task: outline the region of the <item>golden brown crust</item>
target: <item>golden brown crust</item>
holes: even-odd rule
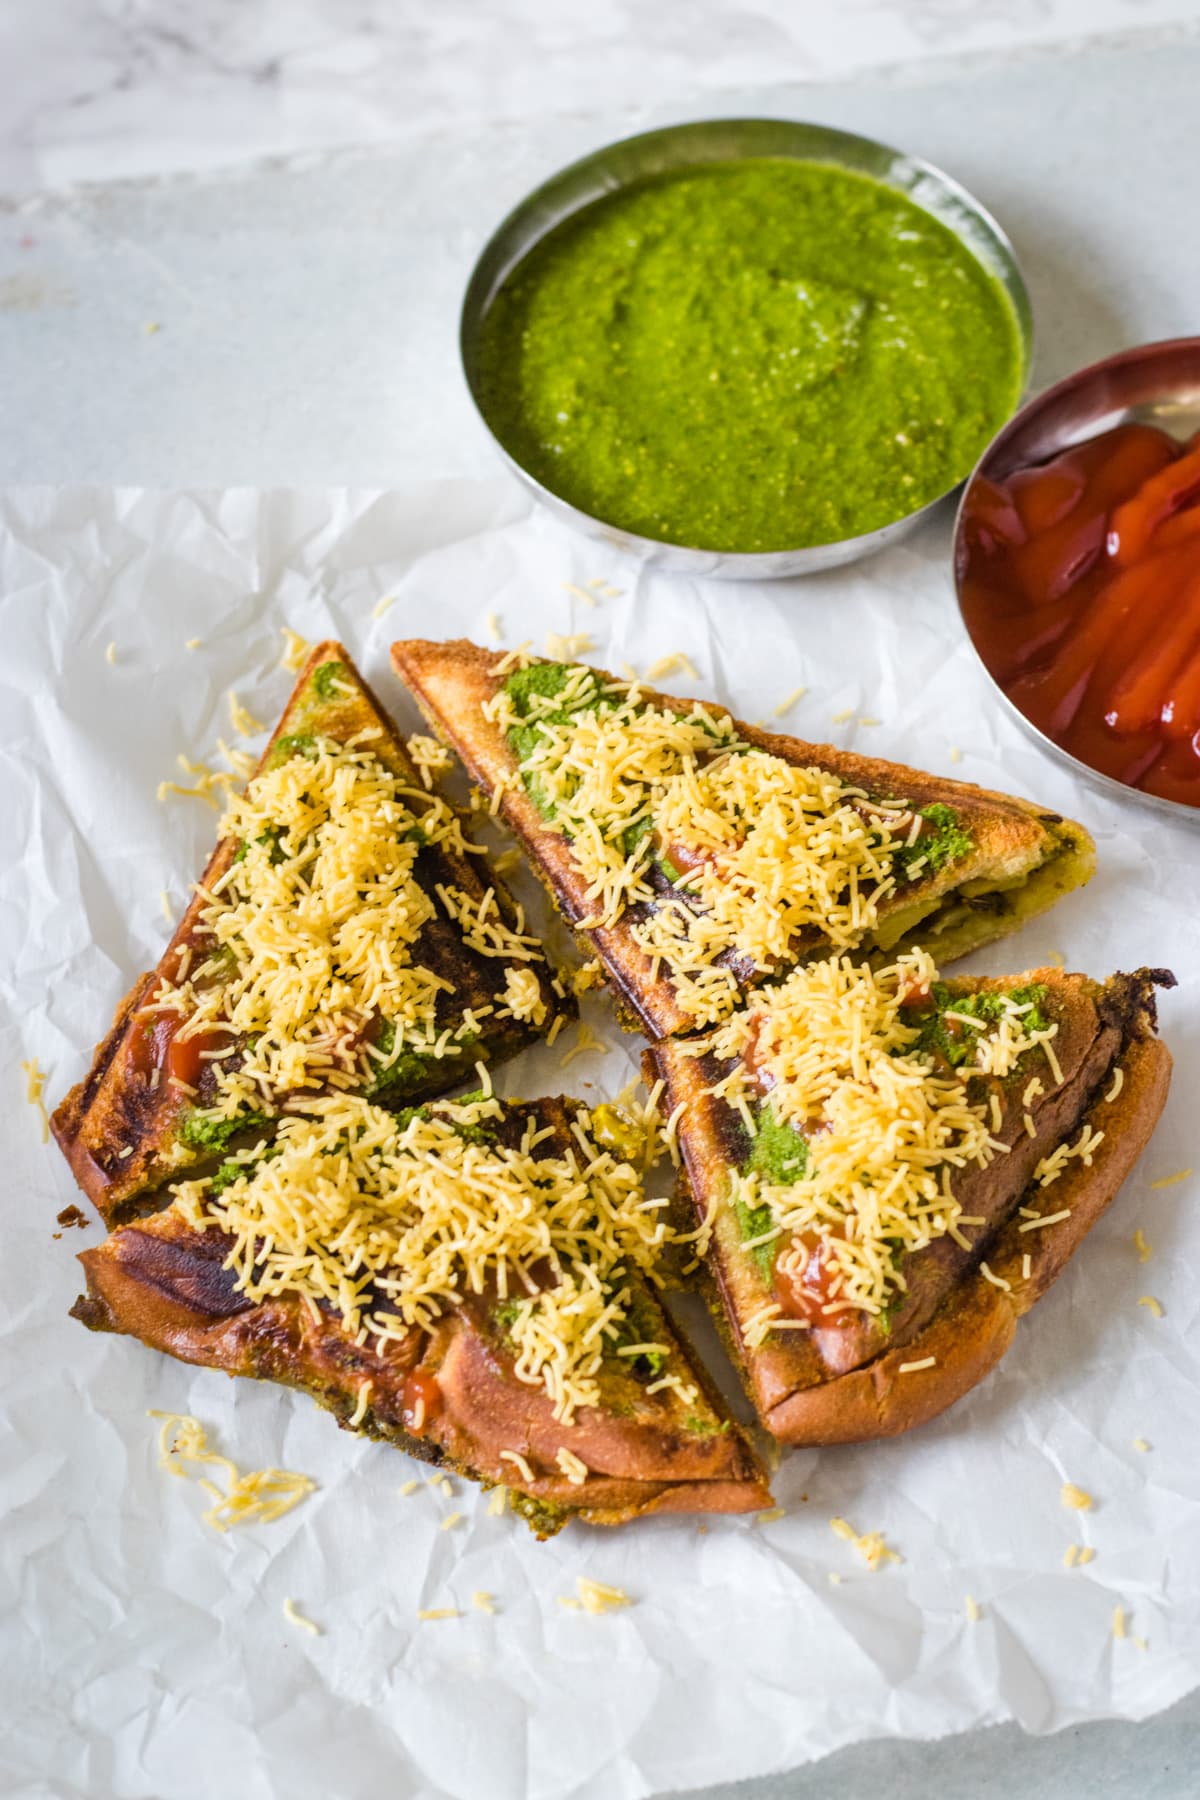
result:
[[[857,1369],[831,1374],[807,1334],[789,1334],[790,1342],[745,1349],[737,1323],[763,1301],[727,1209],[717,1208],[712,1269],[730,1324],[734,1350],[764,1425],[783,1441],[799,1445],[846,1442],[903,1432],[937,1415],[980,1381],[1011,1344],[1017,1318],[1047,1290],[1117,1191],[1146,1145],[1165,1103],[1172,1061],[1154,1031],[1153,983],[1171,981],[1162,970],[1114,977],[1101,989],[1084,978],[1044,969],[1011,979],[961,984],[964,989],[1043,982],[1063,993],[1075,986],[1079,1005],[1098,1012],[1098,1044],[1116,1047],[1101,1063],[1082,1058],[1088,1081],[1069,1122],[1059,1119],[1058,1142],[1077,1137],[1086,1123],[1105,1135],[1089,1166],[1071,1160],[1055,1183],[1029,1189],[1028,1202],[1047,1215],[1069,1208],[1069,1218],[1053,1226],[1023,1232],[1016,1209],[1021,1190],[1009,1194],[1005,1220],[986,1245],[987,1266],[1009,1289],[991,1283],[975,1263],[955,1280],[925,1324],[907,1332],[898,1328],[894,1345]],[[719,1194],[728,1164],[728,1140],[723,1138],[720,1105],[711,1101],[697,1060],[684,1057],[675,1044],[661,1044],[647,1054],[653,1073],[665,1081],[664,1110],[686,1107],[679,1137],[689,1182],[701,1213]],[[1119,1066],[1124,1080],[1115,1101],[1105,1100]],[[932,1366],[900,1372],[902,1366],[932,1358]],[[1005,1180],[1005,1163],[992,1164],[997,1180]]]
[[[944,963],[1004,934],[1091,877],[1095,847],[1084,828],[1028,801],[927,774],[900,765],[768,732],[734,719],[735,729],[749,742],[796,765],[821,767],[876,796],[901,798],[916,806],[950,803],[974,839],[974,855],[908,890],[903,905],[919,900],[937,901],[973,881],[1022,882],[1009,893],[993,894],[983,905],[966,900],[939,915],[939,930],[927,940]],[[505,679],[493,673],[500,656],[467,641],[408,640],[392,645],[392,661],[434,730],[459,755],[474,782],[489,796],[504,787],[499,812],[520,840],[557,906],[574,930],[594,906],[564,837],[548,828],[520,781],[513,781],[518,765],[505,739],[481,713]],[[693,1019],[677,1005],[671,984],[638,947],[622,921],[613,927],[579,932],[581,939],[601,958],[620,1002],[653,1038],[691,1030]],[[686,712],[695,704],[643,687],[644,696],[656,706]],[[925,941],[919,927],[903,941]],[[885,904],[881,914],[898,913],[898,906]]]
[[[196,931],[205,899],[195,892],[155,970],[140,977],[117,1011],[112,1028],[97,1049],[88,1075],[68,1093],[51,1118],[52,1130],[81,1187],[107,1221],[155,1204],[154,1193],[182,1170],[183,1164],[170,1159],[180,1121],[188,1106],[187,1098],[164,1083],[152,1090],[130,1078],[125,1052],[136,1027],[136,1009]],[[327,641],[312,648],[254,774],[262,773],[280,739],[315,725],[324,734],[346,742],[366,726],[382,730],[387,759],[419,789],[421,784],[400,736],[340,642]],[[440,918],[432,922],[420,942],[431,964],[460,978],[463,1002],[482,999],[492,971],[475,953],[464,950],[457,932]],[[484,892],[480,858],[465,858],[439,847],[436,853],[440,879],[451,881],[478,900]],[[307,687],[315,670],[329,661],[343,664],[357,693],[321,699],[318,719]],[[510,1023],[501,1034],[485,1035],[478,1047],[479,1059],[501,1060],[537,1037],[531,1029]],[[235,841],[217,843],[199,883],[209,890],[228,868],[238,848]],[[551,985],[552,969],[536,968],[549,1023],[559,1011],[574,1016],[574,1002],[555,993]],[[504,916],[511,922],[516,916],[511,896],[484,863]],[[452,1079],[406,1096],[415,1099],[459,1084],[465,1073],[456,1069]]]
[[[671,1389],[649,1394],[625,1364],[606,1376],[601,1406],[580,1409],[570,1426],[558,1422],[545,1390],[516,1380],[509,1351],[482,1311],[468,1306],[383,1348],[358,1344],[337,1315],[323,1308],[315,1317],[297,1293],[254,1304],[240,1294],[225,1263],[230,1241],[216,1231],[196,1232],[170,1210],[115,1232],[80,1257],[89,1289],[72,1311],[92,1329],[119,1331],[186,1361],[303,1389],[352,1429],[393,1442],[444,1468],[511,1489],[546,1515],[576,1515],[600,1524],[658,1511],[746,1512],[771,1503],[763,1472],[749,1445],[701,1380],[699,1398],[686,1401]],[[673,1344],[673,1355],[687,1371],[686,1349],[648,1288],[637,1295],[655,1340]],[[415,1421],[409,1381],[416,1375],[437,1395],[428,1420]],[[560,1448],[574,1452],[589,1470],[581,1485],[571,1482],[555,1461]],[[538,1114],[570,1141],[563,1103],[543,1100]],[[532,1474],[527,1481],[504,1451],[525,1457]]]

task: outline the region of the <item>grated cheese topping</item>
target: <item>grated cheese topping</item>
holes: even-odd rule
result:
[[[302,1629],[314,1636],[322,1635],[321,1627],[298,1611],[297,1602],[292,1598],[285,1598],[282,1608],[284,1617],[289,1623]]]
[[[42,1144],[49,1142],[49,1120],[44,1098],[45,1073],[41,1069],[37,1058],[22,1060],[22,1069],[26,1078],[26,1101],[37,1109],[40,1121]]]
[[[414,734],[407,739],[406,748],[410,759],[418,771],[424,788],[428,791],[432,789],[434,773],[445,773],[453,767],[453,758],[448,749],[433,737],[425,734]]]
[[[878,1315],[906,1285],[897,1260],[969,1225],[951,1187],[955,1171],[986,1165],[1002,1149],[991,1104],[970,1100],[968,1083],[973,1075],[1008,1071],[1057,1029],[1030,1030],[1020,1005],[998,994],[999,1017],[976,1020],[969,1061],[940,1074],[903,1012],[910,994],[930,991],[937,973],[929,953],[915,949],[880,971],[845,957],[796,969],[783,982],[754,992],[744,1010],[694,1046],[734,1065],[711,1091],[749,1116],[751,1103],[766,1087],[775,1121],[791,1127],[803,1141],[803,1165],[786,1181],[768,1179],[754,1170],[731,1173],[726,1201],[743,1216],[765,1210],[771,1223],[742,1244],[747,1251],[777,1239],[784,1242],[776,1268],[802,1279],[816,1238],[835,1270],[825,1311],[831,1316],[851,1308]],[[768,1304],[747,1325],[751,1347],[780,1325],[780,1307]]]
[[[242,846],[228,870],[203,894],[196,941],[142,1011],[181,1014],[178,1040],[200,1037],[215,1072],[216,1094],[202,1116],[218,1121],[270,1109],[317,1092],[378,1087],[404,1052],[439,1060],[462,1055],[478,1035],[484,1009],[465,1010],[452,1027],[438,1023],[438,1001],[451,983],[417,961],[418,939],[438,909],[417,878],[416,862],[423,843],[438,844],[461,856],[468,849],[456,814],[440,799],[413,787],[372,753],[370,728],[348,744],[321,739],[261,774],[244,794],[231,797],[219,829]],[[500,918],[492,889],[479,902],[457,888],[441,889],[442,904],[472,948],[522,964],[541,960],[540,946]]]
[[[1073,1483],[1067,1482],[1062,1485],[1061,1494],[1062,1503],[1067,1507],[1073,1510],[1085,1511],[1093,1509],[1094,1501],[1090,1494]]]
[[[632,1160],[599,1145],[582,1108],[573,1121],[569,1143],[530,1114],[518,1146],[500,1142],[488,1128],[504,1116],[500,1103],[487,1092],[480,1098],[398,1118],[360,1097],[340,1094],[315,1099],[283,1119],[269,1155],[246,1149],[225,1164],[219,1193],[205,1179],[178,1183],[172,1190],[175,1213],[196,1231],[219,1230],[231,1239],[225,1266],[235,1273],[237,1289],[255,1303],[289,1292],[336,1311],[360,1344],[373,1339],[378,1349],[434,1322],[473,1295],[503,1304],[516,1379],[547,1391],[559,1421],[570,1424],[578,1408],[599,1404],[601,1364],[631,1332],[635,1271],[654,1283],[663,1246],[692,1241],[669,1226],[659,1202],[646,1200],[640,1172],[644,1135]],[[647,1391],[670,1386],[684,1403],[694,1404],[698,1391],[669,1369]],[[534,1479],[519,1451],[501,1453],[528,1480]],[[641,1133],[658,1130],[644,1117]]]
[[[650,909],[630,922],[631,935],[651,962],[654,979],[666,969],[680,1004],[701,1025],[715,1023],[732,1011],[748,972],[766,973],[824,941],[841,950],[859,943],[879,922],[880,907],[897,889],[896,855],[922,827],[922,819],[902,802],[877,803],[825,770],[798,767],[740,740],[728,715],[697,704],[682,712],[646,701],[638,685],[606,680],[587,666],[575,665],[555,692],[498,690],[483,711],[500,730],[522,732],[521,772],[549,827],[567,837],[593,910],[579,925],[587,930],[610,926],[634,908]],[[665,890],[656,850],[678,874]],[[507,674],[514,663],[504,657],[493,673]]]
[[[844,1518],[835,1517],[830,1520],[830,1527],[834,1534],[844,1541],[851,1543],[873,1571],[888,1563],[903,1561],[898,1552],[888,1546],[883,1533],[877,1532],[861,1534]]]
[[[303,636],[287,626],[280,628],[284,642],[281,657],[281,668],[297,674],[303,666],[312,648],[311,644]]]
[[[269,1523],[285,1514],[316,1489],[316,1483],[302,1474],[275,1468],[241,1473],[233,1461],[209,1448],[205,1429],[195,1417],[154,1410],[147,1415],[162,1421],[159,1443],[159,1467],[176,1478],[187,1478],[186,1463],[223,1469],[228,1487],[223,1491],[209,1477],[197,1477],[198,1484],[214,1502],[202,1516],[203,1521],[222,1533],[234,1525],[258,1522]]]

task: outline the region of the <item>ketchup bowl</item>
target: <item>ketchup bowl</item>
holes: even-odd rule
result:
[[[1200,824],[1200,336],[1143,345],[1092,365],[1053,386],[1025,406],[991,442],[963,491],[954,534],[954,569],[959,609],[968,637],[1003,702],[1031,737],[1107,791]]]

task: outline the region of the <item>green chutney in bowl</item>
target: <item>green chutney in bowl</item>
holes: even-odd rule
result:
[[[485,420],[509,456],[550,495],[619,533],[692,549],[752,556],[862,539],[923,508],[959,483],[1018,403],[1026,374],[1026,329],[1001,281],[955,229],[890,183],[836,162],[751,154],[671,168],[627,182],[569,212],[538,237],[495,286],[477,325],[472,387]]]

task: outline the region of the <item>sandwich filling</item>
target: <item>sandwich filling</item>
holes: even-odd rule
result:
[[[680,1004],[698,1026],[715,1025],[734,1010],[745,982],[785,967],[809,950],[853,948],[870,938],[921,883],[973,851],[973,840],[952,809],[939,803],[920,810],[897,798],[878,799],[817,767],[799,767],[740,739],[729,716],[694,703],[686,713],[654,705],[635,684],[613,682],[584,665],[545,663],[514,669],[483,710],[507,736],[527,791],[549,827],[566,837],[594,910],[579,926],[602,929],[626,918],[634,940],[651,961],[654,979],[666,970]]]
[[[399,1091],[442,1059],[465,1057],[487,1016],[539,1023],[547,1010],[531,965],[545,961],[537,939],[505,923],[491,889],[477,898],[452,885],[430,890],[417,867],[424,848],[437,845],[458,856],[481,851],[464,839],[457,814],[383,763],[371,746],[383,733],[369,726],[346,744],[314,735],[281,740],[270,767],[229,803],[219,830],[240,845],[230,867],[203,894],[198,928],[140,1012],[141,1036],[135,1045],[153,1081],[159,1073],[192,1104],[181,1129],[182,1142],[193,1150],[221,1151],[233,1134],[315,1093]],[[421,961],[420,937],[439,916],[438,901],[466,947],[499,962],[494,1001],[473,1007],[448,1008],[454,985]]]
[[[901,1260],[948,1235],[969,1249],[963,1229],[983,1222],[966,1216],[954,1193],[955,1174],[1009,1152],[1000,1136],[1005,1091],[1039,1062],[1024,1091],[1050,1091],[1062,1079],[1053,1045],[1059,1026],[1049,1015],[1046,989],[1035,985],[998,993],[953,996],[939,981],[931,956],[917,949],[879,971],[845,957],[796,969],[781,983],[755,992],[746,1008],[694,1047],[732,1065],[711,1090],[740,1113],[751,1147],[741,1166],[730,1177],[726,1199],[737,1219],[743,1251],[757,1263],[767,1296],[746,1330],[751,1348],[773,1330],[827,1325],[868,1314],[882,1321],[907,1286]],[[1072,1147],[1087,1159],[1099,1139]]]
[[[530,1110],[518,1132],[506,1128],[506,1108],[486,1090],[466,1100],[393,1115],[359,1096],[336,1094],[308,1101],[283,1120],[272,1143],[245,1149],[221,1166],[215,1179],[177,1183],[172,1190],[175,1213],[194,1230],[222,1232],[230,1243],[224,1266],[236,1274],[236,1288],[254,1303],[297,1293],[313,1312],[334,1312],[357,1342],[381,1350],[461,1309],[486,1322],[517,1380],[546,1390],[558,1421],[570,1425],[579,1409],[599,1404],[605,1364],[645,1380],[647,1394],[671,1388],[685,1406],[695,1404],[699,1393],[680,1370],[672,1343],[646,1341],[638,1290],[660,1281],[659,1266],[665,1246],[690,1242],[667,1223],[667,1200],[647,1197],[642,1172],[661,1142],[649,1110],[621,1113],[619,1132],[578,1108],[571,1122],[571,1138]],[[435,1382],[421,1414],[436,1406]]]

